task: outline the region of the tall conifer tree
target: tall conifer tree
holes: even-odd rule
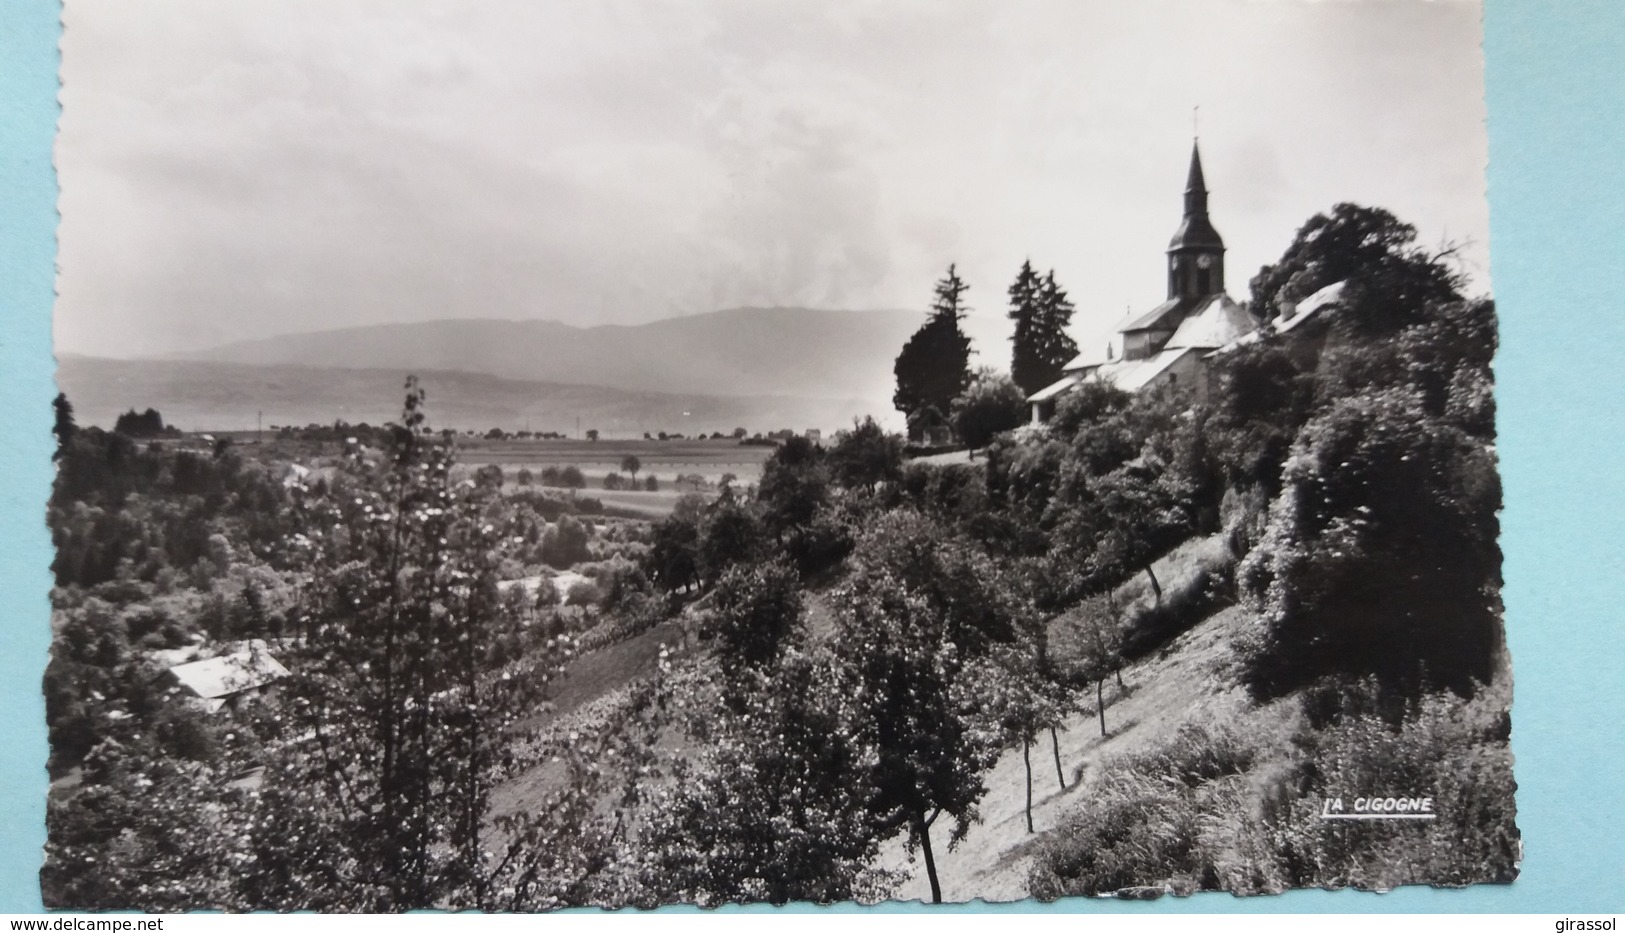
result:
[[[1066,332],[1075,309],[1065,290],[1057,284],[1053,270],[1049,270],[1039,287],[1037,299],[1038,311],[1037,325],[1034,329],[1034,352],[1037,362],[1034,368],[1035,386],[1031,391],[1036,391],[1060,379],[1064,366],[1078,354],[1077,344]]]
[[[1011,378],[1025,394],[1030,395],[1057,381],[1062,376],[1063,366],[1077,354],[1077,344],[1066,334],[1074,309],[1065,291],[1056,283],[1053,270],[1040,277],[1026,260],[1009,290],[1011,304],[1008,316],[1014,323]]]
[[[1009,288],[1010,306],[1008,316],[1013,322],[1011,375],[1013,380],[1023,393],[1029,395],[1049,384],[1043,380],[1044,365],[1039,354],[1040,307],[1039,296],[1042,282],[1028,260],[1024,262],[1015,280]]]

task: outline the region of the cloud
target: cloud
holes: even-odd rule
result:
[[[242,2],[76,0],[66,8],[62,131],[57,155],[62,184],[60,349],[114,355],[156,353],[291,331],[435,317],[539,317],[578,323],[629,323],[741,304],[925,308],[933,281],[954,261],[970,282],[986,362],[1002,363],[1003,290],[1024,257],[1055,270],[1079,305],[1079,334],[1097,332],[1162,295],[1162,249],[1177,220],[1193,104],[1200,103],[1216,222],[1230,244],[1233,284],[1279,253],[1302,220],[1340,199],[1383,204],[1424,231],[1488,243],[1477,5],[1148,2],[849,0],[816,5],[704,0],[460,4],[444,0]]]

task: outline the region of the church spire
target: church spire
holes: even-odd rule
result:
[[[1193,298],[1224,291],[1223,256],[1225,249],[1222,239],[1210,221],[1208,214],[1208,195],[1198,144],[1194,141],[1184,195],[1184,211],[1182,220],[1169,245],[1169,298]]]
[[[1189,217],[1194,215],[1207,216],[1207,191],[1197,142],[1193,141],[1191,160],[1185,191],[1185,215]]]

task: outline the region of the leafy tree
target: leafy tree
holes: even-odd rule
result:
[[[936,284],[932,309],[926,322],[907,342],[897,358],[894,370],[898,386],[894,394],[894,406],[907,416],[930,407],[946,412],[954,399],[962,393],[970,381],[970,339],[961,331],[960,322],[968,310],[961,299],[968,288],[951,264],[947,275]]]
[[[838,432],[826,458],[832,476],[836,483],[848,488],[862,488],[871,490],[879,483],[894,480],[899,477],[904,457],[905,440],[897,435],[888,433],[871,417],[866,416],[861,422],[854,420],[852,429]]]
[[[985,791],[981,776],[996,756],[997,748],[971,727],[980,699],[961,675],[966,662],[986,653],[994,642],[1014,642],[1020,618],[995,568],[962,542],[946,540],[941,529],[917,515],[899,511],[884,515],[860,541],[852,575],[834,594],[843,643],[853,647],[846,671],[846,694],[859,698],[858,731],[875,750],[872,809],[881,834],[907,829],[909,845],[922,848],[934,902],[942,899],[929,829],[944,812],[955,820],[950,846],[962,838],[977,815],[975,805]]]
[[[1088,429],[1099,424],[1112,414],[1127,408],[1133,396],[1109,382],[1098,379],[1090,379],[1083,382],[1071,391],[1063,395],[1049,424],[1054,432],[1064,437],[1075,438],[1081,436]]]
[[[967,676],[971,691],[981,698],[980,725],[994,737],[990,740],[1001,747],[1017,745],[1022,749],[1025,783],[1025,815],[1028,833],[1035,831],[1032,813],[1033,785],[1031,750],[1041,729],[1055,730],[1063,720],[1068,708],[1064,693],[1044,673],[1042,644],[1033,640],[1016,644],[995,646],[985,659],[968,667]],[[1057,775],[1064,790],[1065,782],[1060,763],[1057,737],[1055,743]]]
[[[1188,537],[1193,529],[1187,492],[1177,486],[1166,472],[1160,473],[1144,467],[1128,467],[1102,478],[1092,486],[1094,523],[1101,535],[1089,561],[1098,581],[1114,583],[1141,569],[1147,576],[1157,600],[1161,600],[1162,590],[1152,566],[1154,560]]]
[[[476,469],[473,478],[477,486],[494,490],[500,490],[504,482],[504,473],[500,466],[493,464],[489,464]]]
[[[675,512],[653,526],[650,547],[644,558],[644,567],[648,578],[669,592],[696,587],[700,584],[699,567],[699,516]]]
[[[877,827],[883,835],[906,828],[910,847],[922,848],[934,903],[943,899],[929,830],[941,814],[947,813],[956,821],[949,844],[962,838],[976,817],[975,805],[986,790],[980,776],[995,756],[967,730],[969,698],[954,688],[962,665],[956,648],[912,605],[907,593],[894,578],[861,576],[839,602],[849,631],[862,647],[846,688],[863,699],[861,735],[875,746],[878,758],[870,779],[875,793],[872,805]]]
[[[114,432],[131,437],[148,438],[161,436],[169,431],[166,427],[159,412],[150,407],[138,415],[133,408],[118,417],[115,423]]]
[[[631,454],[627,454],[621,459],[620,468],[623,472],[630,474],[635,481],[636,475],[641,468],[641,462],[637,456]]]
[[[984,367],[963,394],[953,401],[950,418],[960,440],[973,449],[985,446],[995,435],[1019,427],[1024,419],[1026,402],[1024,393],[1011,378]]]
[[[818,902],[876,899],[885,892],[889,875],[870,868],[880,843],[870,823],[869,755],[850,726],[851,714],[830,657],[791,648],[767,668],[743,668],[734,674],[733,703],[706,707],[706,715],[689,719],[690,742],[702,751],[672,769],[670,789],[645,807],[648,825],[638,841],[659,894],[653,901],[679,900],[713,906],[727,901]]]
[[[528,487],[532,485],[534,480],[534,475],[530,469],[522,467],[518,471],[516,475],[516,484],[523,487]]]
[[[655,492],[659,491],[660,487],[658,479],[654,474],[648,474],[644,482],[644,490],[650,492]]]
[[[699,576],[708,584],[714,584],[733,565],[752,561],[761,553],[766,542],[762,523],[746,504],[732,500],[718,500],[700,526],[696,560]]]
[[[1455,249],[1449,246],[1432,253],[1415,244],[1417,230],[1384,209],[1345,203],[1335,204],[1329,214],[1317,214],[1302,226],[1279,261],[1263,267],[1250,283],[1253,309],[1266,317],[1278,316],[1285,304],[1298,302],[1324,287],[1340,281],[1347,281],[1354,325],[1368,332],[1388,333],[1417,320],[1429,303],[1458,301],[1464,280],[1449,263]]]
[[[824,449],[799,436],[793,436],[778,447],[765,463],[757,494],[764,511],[763,518],[769,529],[783,541],[797,529],[810,524],[816,511],[828,498],[829,470]],[[884,469],[884,464],[871,462],[860,466]],[[853,459],[847,455],[842,463],[849,467],[854,465]]]
[[[742,667],[761,669],[774,664],[788,640],[802,625],[803,608],[799,576],[793,567],[781,559],[749,564],[735,564],[724,573],[713,590],[710,611],[701,634],[717,641],[719,656],[728,672]]]
[[[1278,492],[1280,472],[1295,434],[1308,415],[1313,381],[1304,377],[1285,349],[1273,342],[1259,342],[1217,356],[1213,363],[1214,387],[1210,397],[1209,437],[1217,460],[1230,486],[1257,486],[1271,496]]]

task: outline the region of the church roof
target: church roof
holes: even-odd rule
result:
[[[1215,296],[1204,296],[1197,298],[1172,298],[1131,320],[1118,329],[1123,333],[1145,330],[1173,330],[1184,317],[1195,310],[1203,303]]]
[[[1213,349],[1224,346],[1257,329],[1258,325],[1250,313],[1225,294],[1204,297],[1201,307],[1186,317],[1165,345],[1164,349],[1187,348]]]
[[[1167,348],[1150,357],[1140,360],[1115,362],[1100,367],[1096,372],[1098,377],[1127,392],[1134,392],[1149,384],[1189,353],[1199,352],[1196,348]]]

